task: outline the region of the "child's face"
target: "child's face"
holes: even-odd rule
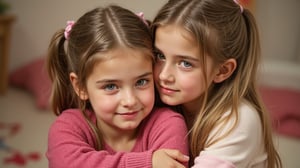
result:
[[[200,58],[200,51],[198,46],[193,37],[184,30],[174,25],[170,25],[168,26],[162,26],[157,28],[155,36],[155,46],[158,51],[156,55],[157,62],[156,62],[154,71],[155,81],[161,98],[164,103],[171,105],[177,105],[182,104],[194,109],[197,104],[199,107],[199,101],[201,97],[205,90],[205,82],[202,68],[202,64]],[[211,84],[216,71],[213,68],[212,64],[212,60],[207,57],[207,65],[208,85]]]
[[[98,122],[98,125],[105,134],[105,130],[116,131],[122,131],[122,132],[136,129],[141,122],[152,110],[154,103],[154,86],[152,62],[150,58],[146,56],[144,52],[134,49],[136,50],[125,48],[119,48],[111,51],[98,56],[106,59],[96,64],[91,75],[87,78],[87,87],[88,97],[96,114]]]

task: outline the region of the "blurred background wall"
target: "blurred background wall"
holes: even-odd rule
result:
[[[12,27],[12,34],[9,65],[9,69],[12,70],[34,59],[34,58],[42,56],[46,54],[49,42],[54,32],[61,28],[64,28],[67,20],[76,20],[87,11],[97,6],[112,3],[118,4],[122,6],[130,9],[136,12],[144,12],[146,19],[152,19],[159,8],[167,0],[94,0],[42,0],[44,1],[36,0],[3,0],[11,6],[8,12],[17,16],[17,18]]]
[[[300,0],[256,0],[256,14],[257,20],[259,24],[261,37],[262,47],[262,52],[264,57],[272,60],[277,59],[281,61],[288,61],[300,63]]]
[[[46,54],[50,39],[54,32],[60,28],[64,28],[67,20],[75,20],[85,12],[97,6],[112,3],[118,4],[137,12],[144,11],[146,19],[152,19],[158,10],[167,0],[80,0],[53,0],[49,1],[31,0],[3,0],[12,6],[8,12],[16,15],[17,19],[13,25],[10,53],[9,69],[12,70],[36,58]],[[269,60],[276,60],[292,62],[298,61],[300,64],[300,9],[300,0],[256,0],[254,10],[259,26],[261,37],[263,57]]]

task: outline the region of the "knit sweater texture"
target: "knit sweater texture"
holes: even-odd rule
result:
[[[95,136],[79,109],[70,109],[66,110],[59,116],[57,118],[51,126],[48,135],[48,149],[46,153],[49,163],[49,168],[113,168],[152,168],[152,154],[155,150],[164,148],[173,149],[178,149],[184,154],[188,155],[188,147],[187,128],[185,124],[184,119],[180,114],[173,111],[168,108],[155,108],[142,122],[139,128],[137,138],[134,146],[130,152],[114,151],[113,148],[104,142],[104,149],[99,151],[95,150],[96,143]],[[92,121],[96,122],[94,114],[89,112]]]

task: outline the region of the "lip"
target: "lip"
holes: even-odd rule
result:
[[[132,112],[118,113],[118,115],[122,116],[124,119],[128,120],[133,119],[137,116],[139,111],[132,111]]]
[[[179,92],[179,90],[169,89],[171,88],[164,87],[160,85],[159,87],[160,91],[160,93],[168,95],[171,95],[175,93],[175,92]]]

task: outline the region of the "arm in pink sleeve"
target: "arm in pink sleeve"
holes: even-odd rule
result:
[[[160,108],[155,110],[153,114],[153,115],[146,127],[145,130],[150,132],[148,136],[149,144],[151,144],[151,149],[155,150],[164,148],[167,149],[176,149],[180,151],[184,154],[188,156],[189,154],[188,145],[188,141],[187,128],[184,119],[182,115],[169,109],[170,108]],[[185,163],[186,167],[187,167],[188,163]]]
[[[87,168],[106,167],[117,167],[138,168],[142,167],[147,168],[152,168],[152,154],[154,150],[165,148],[172,149],[176,149],[180,151],[184,154],[188,155],[187,130],[183,117],[179,114],[172,111],[166,108],[163,109],[155,110],[145,122],[141,132],[141,138],[139,143],[142,143],[141,147],[137,151],[141,152],[117,152],[112,154],[105,150],[96,151],[94,147],[95,145],[94,136],[79,111],[66,111],[61,114],[53,124],[49,130],[47,155],[49,162],[49,168],[70,167],[83,167]]]
[[[154,114],[152,118],[155,121],[152,121],[153,123],[148,124],[151,131],[149,134],[150,138],[150,144],[152,144],[152,147],[156,149],[161,148],[177,149],[181,151],[182,153],[187,155],[189,154],[188,149],[188,141],[187,128],[184,119],[182,115],[169,109],[170,108],[159,108]],[[144,130],[147,131],[147,128]]]
[[[95,145],[94,138],[83,118],[79,117],[78,111],[72,112],[65,111],[62,115],[58,117],[51,127],[49,131],[48,142],[48,150],[46,154],[48,158],[49,164],[49,168],[81,167],[88,168],[93,168],[102,167],[113,168],[117,167],[124,168],[126,167],[135,168],[141,167],[150,168],[152,167],[152,149],[144,152],[118,152],[114,154],[111,154],[105,150],[97,151],[94,148]]]

